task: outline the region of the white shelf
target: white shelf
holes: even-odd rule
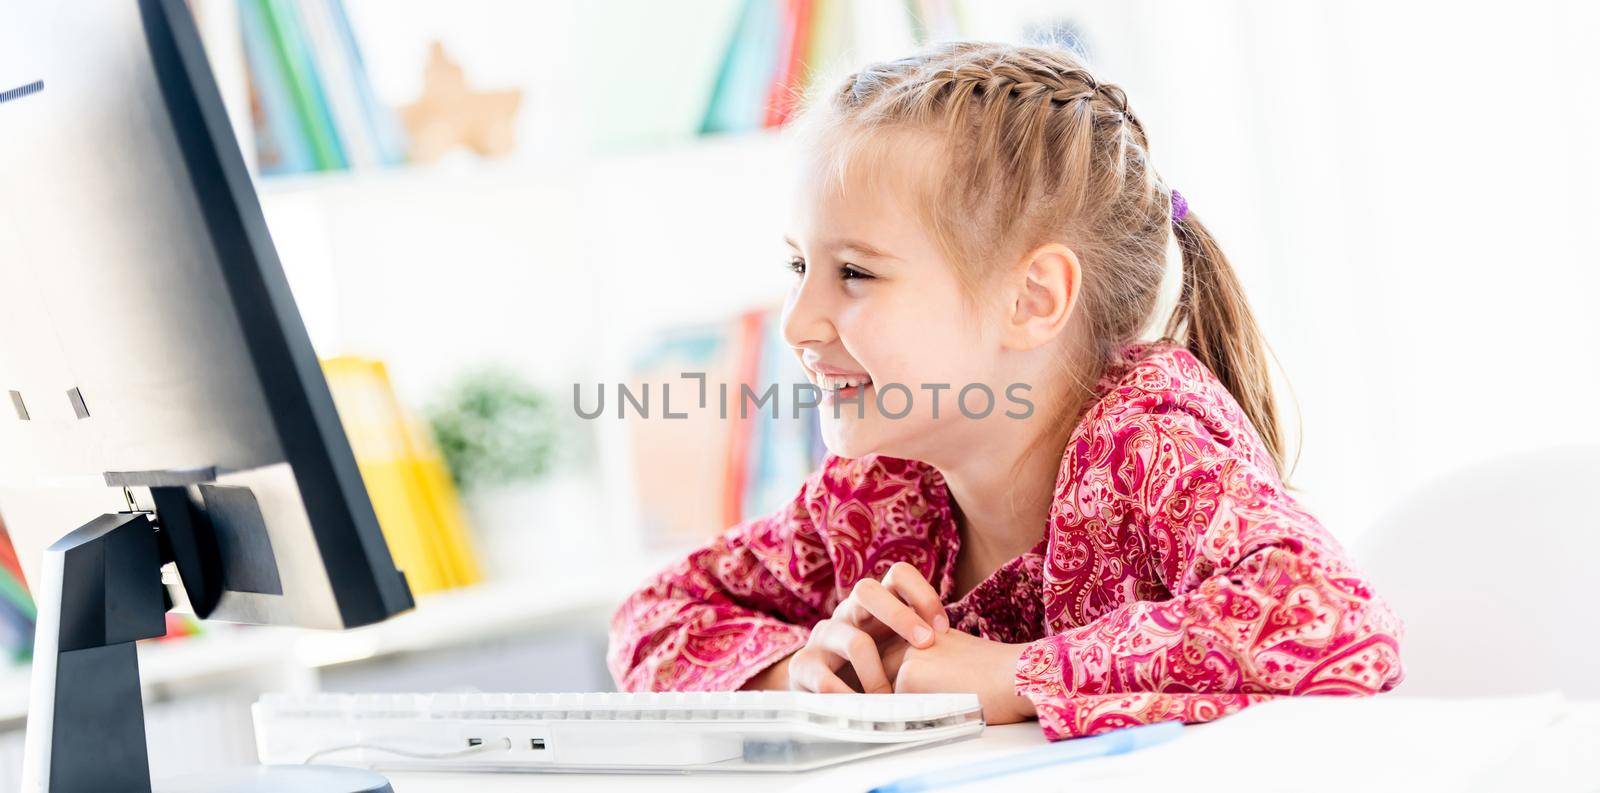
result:
[[[435,190],[477,189],[487,187],[540,187],[580,189],[588,174],[619,168],[648,170],[679,165],[719,168],[753,157],[764,159],[775,155],[788,139],[783,129],[703,136],[671,144],[644,148],[556,157],[520,156],[486,160],[468,155],[455,155],[437,163],[255,177],[256,191],[270,202],[278,197],[311,194],[338,196],[376,191],[395,196],[394,190],[417,191],[406,195],[420,196]]]
[[[349,631],[314,631],[294,629],[274,629],[293,633],[293,654],[298,663],[313,668],[389,655],[430,650],[535,630],[567,617],[616,606],[651,573],[667,565],[680,554],[646,556],[611,564],[603,575],[580,570],[555,578],[492,582],[421,597],[415,610],[381,623]]]

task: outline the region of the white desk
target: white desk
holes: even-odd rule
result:
[[[562,791],[740,791],[761,790],[767,793],[828,787],[834,793],[846,793],[847,788],[835,788],[830,784],[844,776],[890,781],[929,768],[970,762],[1048,744],[1036,723],[988,727],[979,737],[921,749],[914,749],[831,768],[795,774],[741,773],[618,775],[596,774],[515,774],[387,773],[396,793],[455,793],[470,789],[474,793],[496,793]]]
[[[1352,791],[1592,791],[1600,773],[1600,702],[1573,703],[1551,694],[1516,698],[1475,700],[1424,700],[1391,695],[1362,700],[1316,697],[1261,704],[1211,724],[1187,727],[1177,740],[1127,755],[1099,758],[951,789],[951,793],[986,791],[1041,793],[1058,790],[1128,793],[1143,790],[1225,791],[1231,793],[1245,790]],[[395,793],[493,793],[565,791],[733,791],[854,793],[913,774],[1039,747],[1046,743],[1036,723],[990,727],[979,738],[798,774],[722,774],[662,775],[390,773]]]

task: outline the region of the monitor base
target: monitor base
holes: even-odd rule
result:
[[[167,780],[151,787],[136,641],[163,635],[168,605],[160,574],[162,563],[173,560],[173,542],[163,542],[149,513],[127,512],[105,514],[61,538],[46,551],[36,594],[38,612],[23,765],[23,789],[32,793],[202,793],[394,793],[385,777],[364,769],[322,765],[254,766]]]
[[[158,780],[154,787],[154,793],[394,793],[386,778],[374,772],[356,768],[324,765],[274,765],[243,768]]]
[[[35,596],[37,612],[21,789],[31,793],[144,792],[150,790],[144,718],[135,641],[164,635],[167,605],[160,577],[162,559],[156,528],[146,513],[107,513],[64,536],[46,551]]]

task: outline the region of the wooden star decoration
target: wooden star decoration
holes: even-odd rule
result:
[[[434,162],[456,147],[464,147],[484,157],[503,156],[515,148],[515,119],[522,98],[520,90],[476,91],[469,85],[459,64],[448,55],[440,42],[434,41],[431,46],[424,74],[422,95],[415,102],[400,109],[400,118],[410,137],[410,157],[413,162],[424,163]]]

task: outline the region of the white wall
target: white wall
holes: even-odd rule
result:
[[[1600,205],[1593,76],[1600,73],[1600,15],[1593,4],[1550,2],[1488,5],[1428,3],[1145,2],[1126,5],[1126,18],[1094,39],[1106,71],[1125,85],[1152,135],[1158,165],[1220,236],[1233,256],[1299,399],[1305,437],[1296,483],[1337,535],[1355,537],[1400,495],[1439,472],[1510,452],[1576,441],[1600,442],[1600,429],[1585,398],[1600,389],[1600,321],[1594,308],[1600,265],[1591,234]]]

